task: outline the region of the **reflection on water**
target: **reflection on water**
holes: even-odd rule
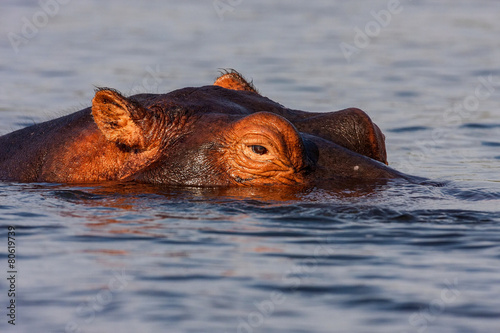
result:
[[[19,302],[29,318],[50,328],[76,324],[83,332],[98,327],[102,332],[115,328],[115,319],[125,320],[124,332],[147,324],[150,329],[166,326],[181,330],[201,331],[200,322],[211,331],[234,331],[253,322],[251,314],[260,313],[265,319],[265,330],[282,331],[284,323],[298,327],[313,327],[313,331],[326,332],[333,321],[361,331],[381,321],[404,330],[410,317],[429,309],[437,313],[434,307],[437,301],[444,302],[442,313],[446,314],[435,327],[474,325],[489,325],[485,318],[490,318],[492,325],[499,314],[492,306],[485,313],[482,305],[470,300],[471,295],[482,298],[497,292],[499,228],[498,210],[490,212],[472,209],[488,203],[497,208],[500,201],[500,191],[446,184],[441,186],[392,183],[342,191],[327,189],[287,189],[175,188],[129,183],[110,183],[100,185],[12,184],[1,187],[3,202],[4,219],[17,224],[24,251],[18,255],[25,279],[42,281],[42,285],[32,284],[27,286]],[[455,291],[456,297],[441,298],[444,289]],[[19,220],[18,211],[38,211]],[[361,319],[346,321],[344,317],[355,312]]]

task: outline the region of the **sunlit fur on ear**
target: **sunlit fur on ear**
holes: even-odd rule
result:
[[[114,89],[98,88],[92,102],[92,113],[95,122],[103,134],[108,140],[130,148],[136,148],[143,149],[146,145],[143,130],[136,122],[145,116],[146,112],[142,106],[135,102],[126,98]]]
[[[228,89],[242,91],[250,91],[258,94],[257,90],[254,86],[252,81],[248,82],[243,76],[233,69],[227,70],[225,69],[220,72],[220,76],[215,80],[214,85],[222,87]]]

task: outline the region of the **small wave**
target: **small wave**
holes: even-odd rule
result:
[[[396,93],[395,91],[395,96],[398,97],[407,98],[412,97],[416,97],[420,96],[420,93],[413,91],[397,91]]]
[[[468,123],[460,126],[460,128],[471,129],[489,129],[500,128],[500,124],[493,124],[475,123]]]
[[[388,132],[399,133],[413,132],[429,130],[431,129],[430,127],[422,126],[410,126],[408,127],[402,127],[390,129],[389,128]]]
[[[500,142],[492,142],[488,141],[484,141],[480,143],[484,146],[493,147],[500,147]]]
[[[68,201],[77,201],[79,202],[89,200],[93,200],[102,199],[102,197],[103,196],[90,193],[80,190],[57,190],[52,192],[53,195],[58,198]]]
[[[484,76],[488,76],[492,75],[494,76],[496,75],[500,75],[500,70],[498,69],[493,69],[487,68],[489,69],[484,69],[476,70],[472,71],[471,74],[474,77]]]
[[[464,189],[453,187],[443,189],[443,192],[461,200],[472,201],[481,201],[500,200],[500,193],[497,189],[484,188]]]

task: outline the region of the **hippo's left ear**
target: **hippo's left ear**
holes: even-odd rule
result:
[[[146,148],[147,144],[145,134],[145,130],[141,125],[147,113],[146,109],[137,103],[126,98],[114,90],[105,88],[97,90],[92,102],[92,112],[95,122],[101,131],[108,140],[131,148],[140,149]]]

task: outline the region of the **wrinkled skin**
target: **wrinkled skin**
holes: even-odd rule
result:
[[[210,86],[180,89],[166,94],[139,94],[127,98],[112,89],[98,89],[90,107],[64,117],[29,127],[0,137],[0,180],[35,182],[84,183],[113,180],[191,186],[253,186],[268,185],[309,186],[328,183],[359,182],[408,177],[387,166],[384,137],[380,130],[363,111],[354,108],[328,113],[311,113],[289,109],[262,96],[236,72],[226,72]]]

